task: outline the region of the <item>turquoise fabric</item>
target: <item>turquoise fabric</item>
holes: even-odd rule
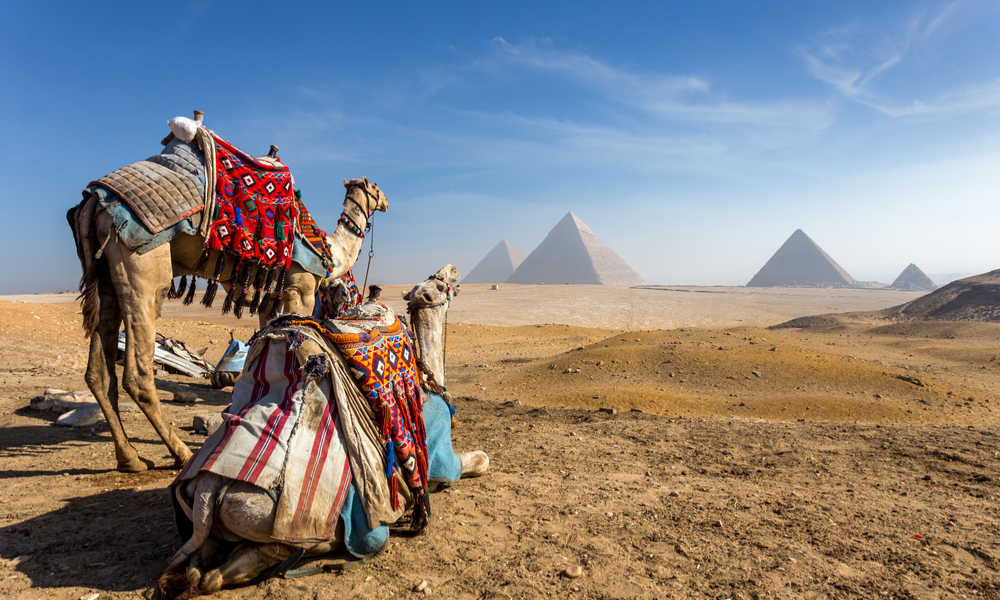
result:
[[[197,235],[203,213],[198,213],[157,234],[153,235],[143,226],[129,206],[120,200],[118,196],[102,186],[90,186],[84,193],[85,198],[91,194],[96,194],[101,205],[111,215],[120,240],[131,250],[139,254],[144,254],[170,241],[180,234]],[[325,276],[327,271],[322,262],[322,257],[300,233],[295,231],[296,240],[293,246],[292,260],[309,272],[321,277]]]
[[[389,529],[386,524],[373,530],[369,527],[366,514],[360,498],[355,492],[354,484],[350,484],[340,516],[344,524],[345,545],[350,553],[359,558],[366,558],[375,555],[386,546],[389,536]]]
[[[433,393],[428,393],[423,409],[424,423],[427,437],[428,453],[428,477],[430,481],[453,483],[458,481],[461,477],[461,461],[453,449],[451,435],[451,412],[447,404],[440,395]]]

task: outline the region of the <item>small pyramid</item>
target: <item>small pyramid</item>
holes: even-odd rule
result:
[[[462,279],[462,283],[504,283],[525,259],[525,255],[506,240],[503,240],[486,255],[466,277]]]
[[[858,282],[853,278],[800,229],[797,229],[748,283],[747,287],[858,287]]]
[[[931,291],[936,290],[938,286],[920,269],[915,264],[911,263],[896,279],[891,286],[892,289],[914,291]]]
[[[542,242],[521,264],[505,282],[509,283],[538,284],[646,285],[645,280],[622,260],[613,250],[606,245],[573,213],[569,212],[548,234]]]

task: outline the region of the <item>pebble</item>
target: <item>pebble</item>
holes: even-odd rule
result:
[[[414,586],[413,591],[416,592],[423,592],[426,588],[427,590],[428,582],[425,580],[421,580],[419,583]]]
[[[197,401],[197,395],[192,392],[175,392],[173,396],[173,401],[178,403],[193,404]]]
[[[88,427],[97,423],[100,419],[101,415],[101,411],[98,405],[95,403],[75,409],[63,414],[57,419],[56,424],[61,426],[78,427]]]
[[[679,497],[679,493],[677,491],[673,491],[669,493],[670,498],[671,497]]]
[[[30,560],[30,556],[22,555],[8,561],[6,565],[9,568],[14,568],[21,564],[22,564]]]
[[[199,432],[204,432],[205,435],[212,435],[224,422],[223,417],[217,413],[213,413],[209,414],[203,414],[194,416],[192,425],[195,430]]]
[[[611,408],[601,407],[603,408],[599,408],[599,412],[603,412],[609,414],[614,415],[618,412],[615,408]]]
[[[572,579],[580,578],[583,574],[583,568],[579,565],[570,565],[563,570],[562,574],[566,577]]]
[[[100,594],[96,592],[89,594],[82,596],[81,596],[79,600],[97,600],[100,596]]]

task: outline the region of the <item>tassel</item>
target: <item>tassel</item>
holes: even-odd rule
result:
[[[209,259],[211,251],[207,248],[205,248],[196,264],[192,270],[192,274],[196,275],[201,273],[207,265]]]
[[[240,284],[244,289],[249,288],[252,274],[254,270],[255,263],[250,259],[244,259],[246,263],[245,267],[241,273]]]
[[[426,489],[416,492],[414,499],[414,505],[410,528],[411,534],[420,534],[424,533],[427,527],[430,514],[430,507],[428,495]]]
[[[264,266],[260,264],[257,269],[253,282],[253,288],[258,289],[262,288],[265,280],[268,275],[268,269]]]
[[[279,267],[275,267],[269,270],[265,283],[262,287],[265,293],[270,292],[271,287],[275,280],[277,276],[280,269]]]
[[[257,288],[252,299],[249,310],[251,315],[257,314],[260,306],[261,294],[261,289]]]
[[[225,266],[226,259],[226,255],[224,252],[220,252],[218,258],[216,262],[214,273],[212,279],[217,281],[221,279]]]
[[[184,299],[183,304],[185,305],[189,305],[193,303],[196,290],[196,278],[192,275],[192,280],[188,289],[187,294]]]
[[[228,314],[232,310],[233,306],[233,298],[237,287],[235,284],[231,284],[223,303],[222,310],[223,314]]]
[[[390,480],[390,491],[391,505],[393,510],[396,511],[400,509],[399,491],[399,487],[398,478],[392,477]]]
[[[238,319],[242,318],[243,309],[246,303],[247,295],[247,291],[244,287],[241,292],[234,305],[233,314]]]
[[[218,290],[219,285],[219,281],[215,280],[209,281],[209,283],[205,293],[202,300],[202,304],[207,308],[211,308]]]
[[[177,299],[178,295],[175,288],[174,278],[171,278],[171,283],[170,288],[167,294],[167,299]]]
[[[180,278],[179,286],[175,297],[180,298],[184,296],[188,286],[188,276],[186,275]]]
[[[238,286],[239,280],[242,276],[242,272],[246,267],[246,260],[241,260],[237,262],[236,266],[230,276],[229,281],[232,287]]]

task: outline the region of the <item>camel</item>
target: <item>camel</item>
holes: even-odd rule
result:
[[[171,598],[213,594],[221,589],[246,583],[298,553],[302,556],[321,556],[344,550],[345,525],[339,518],[333,539],[318,543],[292,543],[272,538],[278,504],[271,493],[247,482],[230,479],[208,471],[203,471],[173,487],[175,505],[183,508],[193,527],[190,536],[168,563],[158,581],[158,596]],[[440,383],[444,383],[443,358],[443,328],[448,304],[457,291],[458,270],[449,265],[407,294],[415,338],[421,340],[421,353],[434,366],[433,377]],[[456,453],[461,465],[461,479],[484,475],[489,467],[489,457],[482,451]],[[402,485],[400,489],[408,505],[413,501]],[[381,304],[362,304],[377,313]],[[446,434],[450,449],[450,427]]]
[[[85,379],[99,405],[113,438],[118,471],[139,472],[153,466],[152,461],[141,458],[126,436],[118,412],[118,378],[115,369],[119,330],[124,326],[126,341],[122,386],[144,413],[180,467],[192,456],[191,452],[164,419],[155,385],[153,359],[157,319],[174,278],[189,275],[212,278],[212,266],[195,271],[205,247],[205,238],[200,235],[179,234],[171,241],[144,254],[132,252],[115,236],[110,215],[100,209],[94,197],[71,209],[67,214],[83,269],[81,292],[84,329],[91,342]],[[262,328],[275,313],[311,314],[320,278],[293,262],[285,275],[283,292],[278,303],[258,315]],[[364,178],[343,181],[347,192],[342,213],[363,231],[374,211],[388,211],[387,198],[376,185]],[[330,237],[334,267],[330,277],[339,277],[352,267],[361,248],[363,238],[350,230],[342,218],[335,231]],[[219,280],[228,292],[234,261],[230,261]],[[206,265],[216,265],[220,253],[211,252]]]

